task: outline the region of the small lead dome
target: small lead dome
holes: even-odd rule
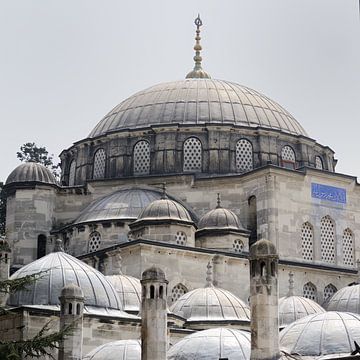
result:
[[[107,343],[96,348],[89,353],[83,357],[83,360],[141,360],[141,344],[139,340],[121,340]]]
[[[31,183],[35,182],[40,183],[56,185],[56,180],[54,176],[49,169],[42,165],[38,163],[32,162],[27,162],[21,164],[12,171],[8,177],[6,181],[6,185],[17,183],[27,183],[27,182]]]
[[[271,241],[264,239],[255,242],[250,248],[250,257],[265,256],[277,256],[277,251],[275,246]]]
[[[337,291],[329,300],[325,306],[328,311],[333,311],[350,312],[360,314],[360,283],[355,285],[347,286]]]

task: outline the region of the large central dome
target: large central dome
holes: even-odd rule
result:
[[[254,128],[261,127],[280,131],[295,135],[301,135],[308,136],[300,124],[282,107],[274,101],[254,90],[228,81],[208,79],[185,79],[156,85],[137,93],[120,103],[99,122],[88,137],[97,137],[112,132],[128,129],[145,128],[153,126],[178,125],[220,124]]]

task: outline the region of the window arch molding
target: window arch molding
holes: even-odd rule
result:
[[[235,163],[236,171],[239,172],[244,172],[253,170],[254,162],[253,145],[251,141],[246,138],[241,138],[236,142],[235,149]]]
[[[183,148],[183,172],[202,172],[203,156],[203,148],[201,140],[195,136],[191,136],[184,140],[182,150]]]
[[[296,162],[296,158],[295,151],[292,146],[288,145],[284,145],[281,149],[280,158],[281,156],[281,166],[282,166],[289,169],[295,169]]]
[[[93,179],[102,179],[105,177],[106,163],[106,153],[104,149],[100,148],[95,151],[93,159]]]
[[[322,157],[318,155],[316,155],[315,158],[315,168],[321,170],[325,169],[324,168],[324,165]]]
[[[70,161],[69,168],[69,173],[68,177],[69,177],[68,181],[68,185],[70,186],[74,186],[75,185],[76,175],[76,161],[77,160],[73,159]]]
[[[317,289],[315,285],[311,282],[307,282],[303,287],[303,297],[310,299],[314,301],[317,301]]]
[[[133,149],[133,174],[136,175],[146,175],[150,173],[150,143],[149,141],[145,139],[141,139],[134,144]]]

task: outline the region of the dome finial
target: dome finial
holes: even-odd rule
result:
[[[164,183],[166,182],[162,183],[162,194],[161,199],[167,199],[166,188],[166,183]]]
[[[294,295],[294,274],[291,270],[289,273],[289,287],[287,296],[289,297]]]
[[[217,204],[216,208],[221,208],[221,200],[220,193],[217,193]]]
[[[198,13],[198,17],[195,20],[195,24],[197,28],[196,31],[196,36],[195,38],[196,42],[194,47],[195,53],[194,59],[195,63],[194,69],[190,72],[187,74],[186,78],[211,78],[209,74],[205,72],[202,68],[201,61],[202,63],[202,58],[200,53],[202,49],[202,47],[200,43],[201,38],[200,35],[200,28],[202,25],[202,21],[199,14]]]
[[[63,243],[61,239],[56,239],[55,242],[55,244],[53,252],[64,252],[63,245]]]
[[[213,272],[212,268],[213,268],[212,264],[212,260],[210,261],[209,261],[207,265],[206,280],[206,287],[212,287],[213,285]]]

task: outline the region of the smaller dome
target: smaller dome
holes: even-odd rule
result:
[[[269,256],[267,255],[273,256],[277,256],[277,251],[275,246],[271,241],[264,239],[255,242],[250,248],[250,257],[265,256]]]
[[[310,315],[296,321],[288,326],[280,332],[280,344],[281,350],[290,355],[311,356],[317,357],[331,355],[349,355],[354,349],[354,340],[359,341],[360,335],[360,316],[352,313],[332,312],[333,311]]]
[[[10,174],[7,179],[5,184],[8,185],[13,183],[17,183],[36,182],[40,183],[56,185],[57,184],[56,180],[54,176],[49,169],[42,165],[38,163],[32,162],[27,162],[21,164],[14,169]]]
[[[182,339],[169,349],[167,360],[182,360],[186,359],[211,360],[227,359],[230,360],[249,360],[250,356],[251,348],[250,333],[245,331],[227,328],[215,328],[202,331],[199,331],[187,336]]]
[[[109,281],[114,287],[118,295],[123,306],[123,310],[127,312],[139,312],[141,303],[141,287],[140,280],[134,277],[121,274],[117,275],[110,275],[106,277]]]
[[[201,217],[198,224],[198,230],[209,229],[227,229],[240,230],[244,230],[236,214],[229,210],[221,207],[217,207],[216,209],[211,210]]]
[[[347,286],[337,291],[327,302],[325,306],[328,311],[333,311],[350,312],[360,314],[360,284],[354,284],[356,285]]]
[[[180,316],[190,322],[196,321],[198,322],[231,321],[241,321],[250,322],[250,307],[229,291],[211,286],[203,288],[199,288],[186,293],[182,296],[171,306],[170,311],[176,315]]]
[[[82,299],[84,298],[84,294],[80,287],[74,284],[75,283],[70,283],[70,284],[65,286],[62,288],[60,297],[65,298],[75,298]]]
[[[292,323],[297,320],[302,318],[308,315],[322,313],[326,311],[323,308],[313,300],[304,297],[298,296],[287,296],[279,299],[279,326],[284,327]]]
[[[173,200],[166,198],[164,199],[155,200],[145,207],[138,217],[137,222],[142,221],[149,221],[168,220],[184,222],[189,223],[193,223],[193,222],[189,213],[184,206]]]
[[[83,360],[141,360],[141,344],[139,340],[121,340],[107,343],[96,348],[89,353],[83,357]]]
[[[159,267],[152,266],[152,267],[145,270],[142,274],[142,280],[155,280],[166,281],[165,274],[162,269],[158,268]]]

